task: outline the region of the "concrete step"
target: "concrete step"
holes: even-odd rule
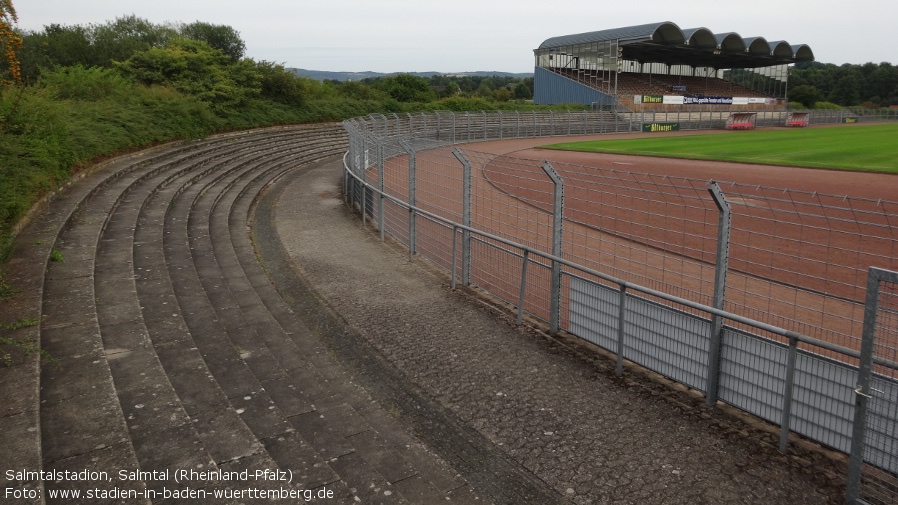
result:
[[[155,193],[158,185],[168,180],[170,171],[182,172],[223,155],[217,152],[223,146],[234,149],[234,142],[213,142],[203,150],[173,149],[148,162],[141,162],[103,180],[66,223],[56,241],[56,248],[66,260],[50,264],[45,282],[41,329],[42,346],[59,362],[59,367],[44,367],[41,378],[42,455],[45,470],[89,468],[115,475],[118,471],[145,467],[147,458],[135,453],[134,442],[138,449],[162,446],[148,434],[165,431],[188,418],[160,369],[154,355],[141,340],[147,330],[141,331],[142,321],[132,318],[125,324],[110,325],[110,319],[129,314],[127,304],[104,304],[97,310],[101,297],[112,302],[124,300],[135,291],[115,286],[116,250],[129,252],[128,234],[133,232],[133,226],[121,229],[119,216],[142,206],[140,196]],[[133,479],[118,488],[143,495],[145,488],[141,479]],[[133,278],[133,270],[125,269],[123,278]],[[140,347],[142,342],[144,350],[129,350],[124,346]],[[132,263],[125,258],[122,266]]]
[[[22,327],[2,331],[4,337],[41,346],[54,357],[54,364],[41,366],[36,354],[10,353],[9,366],[0,366],[0,396],[15,400],[5,401],[0,417],[0,440],[8,450],[8,467],[34,470],[76,467],[94,451],[102,451],[104,461],[117,468],[133,466],[133,455],[124,442],[122,427],[123,416],[112,399],[113,386],[99,330],[91,270],[95,254],[101,251],[98,242],[100,229],[106,225],[105,214],[111,213],[127,195],[135,181],[152,173],[166,163],[183,163],[221,146],[238,144],[245,134],[231,134],[209,139],[202,148],[173,144],[116,159],[96,167],[88,176],[76,178],[65,191],[41,205],[41,209],[19,236],[14,254],[5,272],[5,281],[16,294],[0,303],[0,322]],[[2,477],[5,485],[38,490],[38,496],[21,502],[43,503],[47,500],[43,482],[33,479],[8,481],[5,471]],[[49,262],[51,251],[59,251],[65,262]],[[295,142],[295,136],[281,133],[282,141]]]
[[[11,366],[0,367],[0,397],[11,399],[0,414],[0,442],[10,460],[9,468],[36,470],[43,468],[41,413],[41,396],[50,394],[43,404],[48,410],[54,402],[65,398],[66,394],[41,393],[41,389],[48,388],[52,392],[52,383],[65,384],[70,392],[76,390],[67,381],[61,361],[74,361],[84,357],[79,352],[96,351],[95,322],[89,317],[81,321],[57,321],[67,308],[59,302],[77,290],[84,292],[89,289],[84,277],[90,254],[86,252],[97,231],[76,231],[66,237],[67,225],[79,217],[79,213],[90,201],[109,210],[109,200],[94,198],[102,189],[143,166],[145,158],[172,156],[179,151],[179,144],[172,144],[125,156],[100,164],[74,178],[64,189],[38,205],[34,216],[18,236],[13,255],[6,268],[5,280],[16,294],[0,303],[0,321],[7,323],[29,323],[14,330],[4,331],[3,336],[32,345],[41,345],[49,352],[56,351],[56,365],[43,371],[48,383],[41,387],[41,368],[38,354],[11,353]],[[32,498],[24,498],[22,502],[44,503],[45,499],[43,481],[31,479],[7,481],[5,472],[0,480],[14,489],[29,489],[38,491]],[[60,247],[63,257],[70,252],[68,266],[49,262],[51,251]],[[78,326],[71,337],[57,342],[59,330],[67,325]],[[88,340],[80,349],[66,345],[78,341],[79,336]],[[61,292],[65,295],[48,302],[45,312],[45,300]],[[56,279],[49,275],[49,267],[56,266]],[[47,343],[42,344],[42,333],[47,333]],[[66,287],[70,283],[78,286],[71,291]],[[74,370],[83,374],[87,371],[74,366]],[[89,300],[80,306],[82,310],[89,306]],[[50,450],[50,459],[59,455]],[[59,449],[52,440],[46,442]],[[80,416],[84,413],[73,409]]]
[[[336,124],[260,130],[223,135],[200,142],[168,145],[105,165],[61,194],[21,234],[13,265],[21,265],[20,275],[6,275],[19,294],[0,304],[0,322],[21,314],[41,323],[3,334],[39,342],[54,358],[56,365],[16,352],[10,367],[0,367],[0,391],[15,399],[0,410],[0,440],[17,450],[2,461],[5,467],[29,470],[105,472],[107,483],[30,479],[5,484],[39,491],[36,497],[13,503],[72,503],[72,499],[50,498],[49,490],[116,489],[121,503],[185,503],[162,493],[181,492],[309,490],[330,492],[337,503],[482,502],[452,468],[434,456],[382,409],[308,327],[301,323],[282,300],[256,258],[246,224],[254,199],[286,172],[341,155],[346,149],[345,133]],[[293,481],[214,482],[209,480],[175,481],[175,470],[204,471],[280,470],[289,472]],[[237,504],[247,498],[238,494],[212,502]],[[64,262],[48,261],[53,250],[61,252]]]
[[[342,386],[346,377],[339,382],[333,381],[339,388],[327,387],[328,379],[318,373],[313,359],[308,359],[309,346],[299,347],[290,337],[308,338],[311,334],[306,328],[300,328],[288,335],[264,304],[244,271],[230,237],[246,237],[246,206],[237,213],[243,217],[233,221],[236,233],[230,234],[231,201],[238,196],[252,194],[256,191],[235,190],[234,178],[223,178],[193,192],[198,195],[189,225],[190,249],[197,264],[204,258],[214,258],[219,265],[219,273],[209,265],[199,270],[202,282],[219,317],[229,329],[228,334],[244,339],[240,347],[251,370],[259,378],[260,390],[249,396],[261,396],[262,405],[269,403],[299,434],[319,454],[332,460],[329,464],[352,490],[368,490],[368,500],[399,502],[408,494],[411,502],[442,500],[447,497],[422,478],[412,465],[397,454],[371,442],[353,443],[380,437],[357,409],[372,410],[372,398]],[[253,172],[255,184],[261,188],[266,179]],[[245,264],[258,268],[258,263],[251,252]],[[326,362],[324,369],[328,374],[337,369],[334,362]],[[247,335],[240,327],[247,322],[253,330]],[[371,461],[379,462],[377,470],[371,471]],[[208,213],[208,223],[200,219]],[[170,233],[166,235],[179,237],[180,233]],[[271,423],[249,423],[264,426]],[[453,481],[451,473],[445,480]],[[220,193],[215,187],[224,188]],[[251,413],[246,409],[244,417]]]

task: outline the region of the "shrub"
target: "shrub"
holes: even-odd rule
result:
[[[457,112],[474,111],[491,111],[496,109],[495,103],[482,98],[473,98],[451,97],[436,102],[437,108],[444,110]]]
[[[86,68],[79,64],[71,67],[62,67],[42,74],[39,85],[49,89],[56,98],[64,100],[70,99],[95,101],[110,97],[119,97],[130,93],[133,88],[133,82],[112,69],[96,67]]]
[[[305,88],[301,79],[291,72],[287,71],[283,66],[266,61],[256,62],[256,70],[259,74],[261,87],[260,96],[266,98],[288,105],[297,106],[302,106],[306,99],[306,93]]]

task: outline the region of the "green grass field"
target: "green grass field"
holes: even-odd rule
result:
[[[856,125],[822,128],[780,129],[737,131],[711,135],[702,134],[679,136],[667,136],[659,132],[656,137],[621,140],[603,140],[553,144],[540,147],[551,149],[727,161],[879,172],[898,173],[898,124],[892,125]]]

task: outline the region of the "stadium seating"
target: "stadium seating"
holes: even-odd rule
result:
[[[617,92],[619,96],[634,95],[672,95],[695,96],[731,96],[764,98],[766,95],[729,81],[715,78],[656,74],[620,73],[617,77]],[[551,70],[559,74],[586,85],[604,91],[613,87],[613,83],[608,82],[609,78],[608,72],[584,69],[561,69],[555,68]]]

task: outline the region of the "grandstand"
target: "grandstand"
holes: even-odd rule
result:
[[[806,44],[792,45],[784,41],[769,42],[763,37],[744,37],[732,32],[715,34],[706,28],[681,29],[670,21],[555,37],[546,40],[535,51],[535,67],[534,100],[536,104],[581,103],[602,107],[627,108],[631,110],[658,110],[698,106],[732,108],[749,106],[753,109],[783,108],[787,93],[788,69],[790,64],[814,60],[813,52]]]

